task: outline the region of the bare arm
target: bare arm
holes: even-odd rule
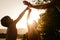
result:
[[[28,32],[30,29],[29,25],[28,20],[30,16],[31,9],[29,9],[28,12],[27,18],[27,22]]]
[[[29,2],[25,1],[23,1],[24,4],[30,7],[38,9],[43,9],[48,7],[51,6],[51,3],[40,5],[33,5]]]
[[[31,10],[31,9],[29,9],[27,17],[27,22],[30,16]]]
[[[25,13],[25,11],[29,8],[27,7],[19,16],[14,22],[16,23],[22,18]]]

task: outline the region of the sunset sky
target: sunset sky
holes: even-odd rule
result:
[[[24,0],[0,0],[0,19],[5,16],[4,16],[9,15],[14,21],[18,16],[26,7],[23,3]],[[1,26],[1,25],[0,25]],[[0,28],[1,28],[1,27]]]
[[[14,21],[25,8],[28,7],[26,5],[23,4],[23,2],[24,0],[0,0],[0,21],[2,17],[4,17],[4,16],[9,15]],[[21,26],[20,28],[24,28],[22,27],[24,25],[24,26],[28,26],[26,25],[26,16],[27,14],[25,14],[25,16],[22,19],[24,19],[24,20],[21,20],[21,22],[19,24],[17,24],[17,26]],[[0,28],[2,28],[2,26],[0,25]],[[29,1],[31,2],[32,0],[28,0]],[[25,22],[23,23],[23,22]],[[27,1],[27,0],[26,0]],[[26,27],[25,28],[26,28]]]
[[[19,15],[26,7],[23,3],[24,0],[0,0],[0,21],[1,19],[1,18],[7,15],[9,15],[14,21]],[[22,32],[20,33],[22,34],[27,32],[27,31],[26,18],[26,16],[24,16],[21,20],[21,22],[17,24],[18,27],[16,28],[26,28],[23,30],[19,29],[21,30],[18,29],[18,33]],[[0,29],[1,29],[5,29],[7,29],[5,27],[1,26],[1,21],[0,23]],[[1,33],[3,31],[4,32],[3,30],[1,32],[1,30],[0,31]],[[25,15],[26,15],[26,14],[25,13]],[[25,20],[22,20],[23,19]],[[23,22],[24,22],[24,23],[23,24]]]
[[[7,15],[10,16],[14,21],[19,15],[27,6],[23,4],[23,1],[25,0],[0,0],[0,21],[1,19],[1,18]],[[21,35],[23,32],[26,33],[28,31],[26,22],[27,20],[26,21],[28,10],[24,15],[22,19],[16,24],[16,27],[19,28],[21,28],[17,30],[19,31],[18,32],[18,33],[22,32]],[[29,22],[29,23],[34,24],[32,23],[33,21],[33,20],[37,22],[37,21],[40,17],[39,14],[43,13],[47,10],[41,9],[43,10],[39,10],[37,9],[31,8],[32,10],[30,15]],[[1,26],[1,21],[0,23],[0,29],[7,29],[5,27]],[[30,2],[33,0],[26,0]],[[23,31],[19,30],[22,29],[22,28],[25,30],[21,30]]]

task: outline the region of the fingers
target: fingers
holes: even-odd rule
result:
[[[27,1],[23,1],[24,4],[28,6],[30,5],[30,2]]]
[[[27,1],[23,1],[23,2],[26,6],[28,3]]]
[[[23,1],[24,5],[28,5],[26,6],[31,7],[32,6],[30,2],[26,1]]]

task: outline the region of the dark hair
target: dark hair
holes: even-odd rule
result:
[[[6,16],[1,19],[1,24],[6,27],[8,27],[9,23],[9,20],[12,19],[8,16]]]

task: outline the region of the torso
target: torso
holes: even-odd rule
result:
[[[17,37],[17,33],[16,24],[13,23],[8,27],[7,32],[7,40],[16,40]]]

